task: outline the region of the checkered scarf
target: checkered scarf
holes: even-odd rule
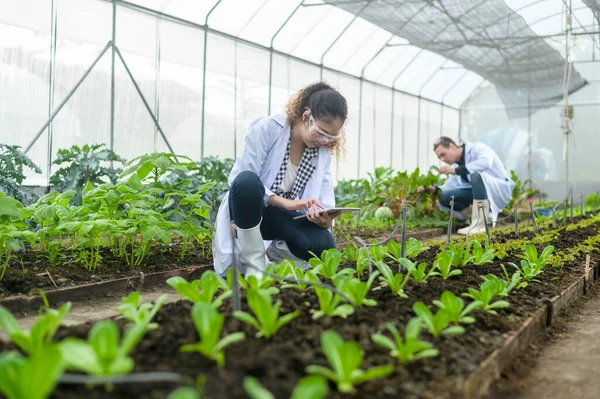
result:
[[[318,148],[305,148],[298,170],[296,178],[291,192],[283,192],[282,184],[286,174],[290,151],[291,137],[290,138],[282,164],[271,188],[271,191],[280,196],[291,200],[295,199],[298,194],[305,186],[316,168],[312,163],[312,159],[318,156]]]

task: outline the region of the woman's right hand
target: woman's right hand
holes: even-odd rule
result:
[[[323,205],[319,203],[317,199],[313,198],[303,198],[305,199],[293,200],[286,200],[283,207],[288,210],[295,210],[310,209],[314,205],[324,210],[327,209]]]

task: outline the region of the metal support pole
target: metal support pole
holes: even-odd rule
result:
[[[538,229],[537,224],[535,218],[535,213],[533,209],[533,204],[530,203],[529,205],[530,207],[530,216],[532,220],[533,227],[535,232],[537,232]]]
[[[302,0],[284,22],[278,29],[271,38],[269,50],[270,55],[269,62],[269,79],[268,102],[268,114],[271,115],[272,103],[272,88],[273,66],[273,50],[274,40],[289,21],[295,14],[299,8],[303,5],[305,0]]]
[[[420,141],[421,121],[421,102],[422,100],[420,96],[418,98],[418,105],[417,126],[417,149],[416,153],[417,157],[416,160],[416,164],[417,168],[419,167],[420,149]]]
[[[115,50],[123,65],[126,71],[144,104],[146,108],[149,113],[167,146],[170,152],[174,154],[174,152],[169,142],[151,108],[144,96],[139,86],[135,80],[121,53],[115,45]]]
[[[450,246],[451,242],[451,238],[453,221],[454,203],[454,196],[451,196],[450,204],[449,223],[448,221],[447,233],[446,246]]]
[[[390,163],[389,165],[391,169],[393,167],[394,143],[394,134],[393,136],[394,128],[395,106],[395,92],[393,88],[391,90],[392,97],[391,106],[391,119],[390,140]]]
[[[579,195],[580,199],[580,216],[584,216],[584,206],[583,195],[580,191]]]
[[[25,153],[27,153],[43,133],[59,112],[72,96],[92,70],[101,58],[112,45],[112,41],[109,41],[104,48],[76,84],[59,105],[56,110],[52,113],[48,119],[37,133],[32,140],[24,150]]]
[[[519,203],[517,198],[515,201],[515,237],[518,238],[519,238],[520,233],[519,228],[519,211],[518,213],[519,207]]]
[[[114,152],[114,136],[115,114],[115,60],[116,28],[116,0],[113,0],[112,3],[113,7],[112,18],[112,41],[111,64],[111,85],[110,120],[110,150]]]
[[[49,87],[48,116],[50,116],[54,107],[55,93],[55,73],[56,51],[57,25],[57,9],[55,1],[52,0],[51,5],[51,27],[50,50],[49,75]],[[49,188],[50,184],[49,182],[51,174],[51,169],[53,153],[53,126],[51,122],[48,127],[47,159],[47,187]]]
[[[402,169],[404,170],[406,169],[405,158],[406,160],[405,145],[405,117],[403,113],[402,118],[402,155],[403,153],[402,160]]]
[[[238,90],[237,89],[238,73],[237,69],[238,49],[238,43],[239,42],[235,41],[234,52],[234,127],[233,131],[234,147],[234,159],[237,159],[237,112],[238,114],[237,103],[238,103],[237,94]]]
[[[401,253],[400,257],[405,259],[406,245],[406,231],[407,213],[407,209],[405,204],[403,204],[402,207],[402,215],[403,221],[401,237]]]
[[[204,158],[205,136],[205,116],[206,88],[207,61],[207,54],[208,22],[209,18],[212,13],[217,7],[221,2],[223,0],[218,0],[209,11],[206,16],[204,25],[205,29],[204,36],[203,61],[202,91],[202,99],[201,138],[201,147],[200,156],[202,160]]]
[[[361,76],[360,80],[359,97],[359,116],[358,125],[359,123],[358,132],[358,143],[357,166],[357,178],[361,177],[360,176],[360,155],[361,143],[362,121],[362,114],[363,92],[363,82],[364,80]]]

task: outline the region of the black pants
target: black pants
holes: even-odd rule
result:
[[[302,213],[273,206],[264,206],[265,189],[260,179],[255,173],[248,171],[243,171],[233,181],[229,194],[229,203],[230,217],[238,228],[247,229],[256,226],[262,220],[260,228],[263,239],[268,240],[284,240],[293,254],[299,258],[307,260],[311,257],[309,251],[320,257],[323,250],[335,248],[335,242],[330,232],[309,221],[305,218],[296,220],[292,218]]]
[[[446,190],[441,192],[438,199],[441,205],[448,207],[450,207],[451,196],[454,196],[454,210],[459,211],[459,212],[471,205],[474,200],[482,200],[487,199],[487,193],[480,174],[476,172],[471,174],[471,182],[472,188],[467,188],[451,190]]]

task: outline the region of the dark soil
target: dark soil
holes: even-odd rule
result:
[[[566,264],[562,269],[548,267],[540,277],[541,283],[533,283],[509,295],[510,308],[501,310],[495,315],[480,311],[475,312],[476,324],[466,326],[466,333],[462,336],[433,338],[424,331],[421,338],[432,342],[441,353],[437,358],[424,360],[405,366],[397,365],[387,352],[370,341],[371,334],[383,331],[384,322],[393,322],[402,330],[413,314],[411,305],[418,300],[430,305],[447,288],[458,294],[481,283],[480,275],[500,272],[500,262],[481,266],[464,266],[462,275],[448,280],[436,276],[425,284],[412,281],[404,288],[409,298],[399,298],[392,295],[385,288],[372,291],[369,296],[378,302],[377,307],[361,309],[347,320],[323,318],[312,321],[311,312],[319,306],[313,291],[301,292],[291,289],[282,290],[278,297],[283,303],[281,310],[283,314],[299,309],[302,315],[284,327],[270,340],[255,338],[253,329],[231,317],[231,307],[227,302],[221,310],[226,316],[224,332],[245,331],[247,339],[226,349],[226,366],[221,369],[201,355],[178,352],[181,345],[196,342],[197,338],[190,316],[191,303],[182,302],[166,305],[155,318],[161,327],[148,333],[133,354],[136,364],[135,371],[172,371],[195,377],[200,374],[206,375],[206,393],[213,399],[247,397],[242,386],[244,376],[253,375],[278,398],[288,398],[295,384],[305,373],[305,367],[312,364],[329,366],[320,348],[319,338],[322,332],[331,328],[341,334],[343,338],[356,340],[365,352],[363,369],[377,365],[394,364],[396,371],[390,377],[360,385],[356,397],[373,398],[453,397],[461,395],[456,390],[457,385],[473,371],[494,349],[498,348],[509,334],[520,326],[525,317],[538,308],[540,299],[553,297],[569,286],[583,272],[583,260]],[[109,394],[101,388],[90,390],[83,387],[59,386],[53,398],[164,398],[176,387],[172,385],[140,385],[118,386]],[[598,232],[598,224],[572,232],[561,232],[559,240],[553,244],[559,249],[563,249]],[[90,325],[60,329],[58,339],[68,336],[85,337]],[[331,384],[330,398],[349,397],[339,394]],[[516,256],[501,262],[517,261]],[[424,259],[433,256],[425,253]]]
[[[102,258],[99,267],[94,270],[89,271],[76,261],[76,253],[69,251],[63,251],[61,261],[54,265],[49,263],[44,252],[30,250],[19,253],[18,258],[22,259],[25,270],[25,273],[19,264],[14,264],[6,270],[4,277],[0,282],[0,298],[17,294],[30,294],[36,287],[45,291],[54,289],[98,282],[137,275],[140,270],[147,274],[181,268],[188,266],[195,266],[211,264],[212,258],[210,243],[206,244],[204,248],[200,247],[190,248],[183,260],[180,259],[181,247],[177,242],[169,245],[154,246],[144,264],[138,267],[128,267],[123,258],[117,258],[107,249],[100,250]],[[47,276],[46,272],[50,273],[52,280]],[[56,283],[56,288],[52,282]]]

